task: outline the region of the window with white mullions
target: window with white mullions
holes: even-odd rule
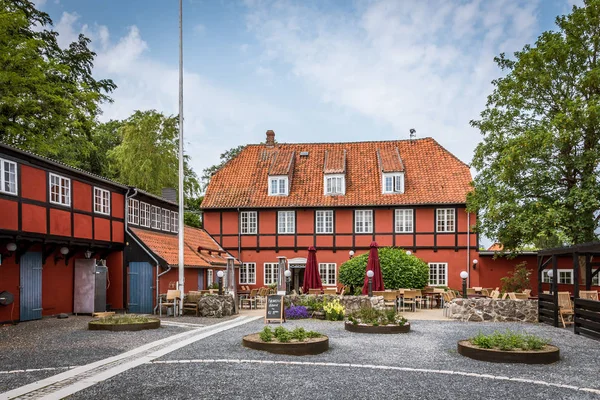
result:
[[[316,211],[316,234],[329,234],[333,233],[333,210],[322,210]]]
[[[278,211],[278,234],[293,234],[295,231],[295,211]]]
[[[559,269],[558,271],[557,269],[558,277],[558,283],[561,284],[573,284],[573,270],[569,269]],[[550,277],[548,276],[548,272],[552,269],[547,269],[542,271],[542,282],[545,283],[550,283]]]
[[[345,193],[345,179],[344,175],[325,175],[325,195],[336,195]]]
[[[140,226],[146,227],[150,227],[151,223],[151,208],[150,204],[142,202],[140,202]]]
[[[429,286],[447,286],[447,269],[448,263],[429,263]]]
[[[289,185],[287,176],[277,176],[275,177],[269,177],[269,195],[288,195],[288,189]]]
[[[161,220],[162,218],[161,213],[161,209],[160,207],[152,206],[152,228],[161,230]]]
[[[240,284],[250,284],[254,285],[256,282],[256,263],[243,263],[239,271]]]
[[[171,211],[171,232],[176,233],[178,233],[179,229],[179,221],[178,212]]]
[[[135,199],[128,199],[128,223],[136,225],[140,224],[139,223],[139,201]]]
[[[17,195],[17,164],[14,162],[0,159],[0,192],[10,194]]]
[[[94,187],[94,212],[96,213],[108,215],[110,214],[110,191],[106,190],[96,187]]]
[[[277,277],[279,265],[278,263],[265,263],[264,266],[264,283],[265,285],[269,285],[275,283],[277,283]]]
[[[382,179],[383,193],[404,193],[404,173],[384,173]]]
[[[319,263],[319,271],[321,279],[323,285],[331,286],[336,285],[336,263]]]
[[[213,283],[214,282],[213,275],[213,271],[212,269],[208,269],[207,272],[207,286],[210,287]]]
[[[71,180],[67,178],[57,175],[50,173],[50,202],[56,204],[70,206],[71,202]]]
[[[355,233],[373,233],[373,217],[372,210],[355,210]]]
[[[451,208],[447,208],[445,209],[437,209],[436,214],[436,228],[437,232],[455,232],[455,209]]]
[[[241,212],[240,216],[241,226],[241,234],[257,234],[257,212],[253,211],[247,211],[245,212]]]
[[[171,230],[170,226],[171,220],[170,210],[164,209],[162,209],[162,230],[165,231],[169,232]]]
[[[409,233],[413,232],[413,209],[395,209],[395,233]]]

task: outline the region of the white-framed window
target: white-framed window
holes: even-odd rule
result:
[[[295,211],[278,211],[278,234],[293,234],[295,231]]]
[[[413,233],[413,209],[395,209],[395,233]]]
[[[0,192],[4,193],[17,195],[17,166],[16,162],[0,159]]]
[[[150,227],[151,223],[151,208],[150,204],[142,202],[140,202],[140,225],[144,227]]]
[[[94,187],[94,212],[101,214],[110,215],[110,191],[96,187]]]
[[[257,211],[245,211],[240,213],[241,233],[244,234],[257,234]]]
[[[337,175],[339,174],[333,175],[329,174],[324,176],[324,195],[341,195],[345,194],[345,175]]]
[[[355,233],[373,233],[373,210],[355,210]]]
[[[436,228],[437,232],[455,232],[455,209],[451,208],[446,208],[444,209],[436,209]]]
[[[139,201],[135,199],[128,199],[128,223],[136,225],[140,224],[139,223]]]
[[[49,174],[50,180],[49,184],[50,186],[50,202],[56,204],[67,206],[70,206],[71,202],[71,180],[67,178],[51,173]]]
[[[281,196],[287,196],[289,191],[289,184],[287,176],[270,176],[269,179],[269,195],[274,196],[280,195]]]
[[[429,286],[447,286],[448,263],[429,263]]]
[[[254,285],[256,282],[256,263],[244,263],[240,269],[239,276],[240,284],[250,284]]]
[[[556,281],[560,284],[573,284],[573,270],[567,269],[559,269],[557,270],[558,276],[558,281]],[[550,276],[549,278],[548,273],[551,269],[547,269],[542,271],[542,282],[545,283],[550,283]]]
[[[382,193],[386,194],[387,193],[404,193],[404,173],[393,172],[395,173],[384,173],[382,176]]]
[[[178,212],[171,211],[171,232],[176,233],[180,232],[179,231],[179,219]]]
[[[336,286],[336,263],[319,263],[319,271],[321,279],[323,285],[330,286]]]
[[[208,269],[207,272],[207,287],[210,287],[213,283],[214,282],[213,277],[213,271],[212,269]]]
[[[332,234],[334,230],[333,227],[333,210],[320,210],[316,212],[316,234]]]
[[[596,286],[600,286],[600,274],[597,274],[592,278],[591,285]],[[596,271],[591,271],[594,272]]]
[[[265,285],[269,285],[275,283],[277,283],[277,277],[279,265],[278,263],[265,263],[264,266],[264,283]]]
[[[170,210],[164,209],[162,209],[162,230],[165,231],[169,232],[171,230],[170,226],[171,218]]]
[[[152,228],[157,229],[161,229],[161,209],[160,207],[152,206]]]

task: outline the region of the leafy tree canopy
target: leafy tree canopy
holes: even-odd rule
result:
[[[494,89],[479,120],[471,121],[472,125],[480,130],[485,139],[476,148],[472,164],[479,172],[474,181],[475,190],[468,196],[468,210],[479,212],[478,228],[481,233],[502,243],[507,251],[535,243],[554,243],[574,244],[597,240],[595,232],[599,227],[600,190],[600,0],[585,0],[583,8],[574,7],[571,14],[556,18],[558,32],[549,31],[542,34],[533,46],[527,45],[511,59],[502,54],[495,60],[506,76],[493,81]]]

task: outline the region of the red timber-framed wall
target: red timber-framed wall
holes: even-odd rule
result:
[[[107,290],[107,302],[114,308],[123,308],[124,279],[123,268],[124,224],[124,199],[127,188],[114,182],[36,155],[0,144],[0,158],[3,169],[7,164],[16,166],[16,187],[3,186],[0,191],[0,253],[2,257],[0,268],[0,292],[7,291],[14,295],[14,304],[0,307],[0,321],[20,321],[21,257],[30,252],[42,253],[42,287],[41,300],[42,316],[73,312],[74,270],[75,259],[84,258],[87,250],[91,251],[91,257],[106,260],[110,284]],[[69,181],[69,193],[62,191],[69,204],[59,204],[51,199],[50,186],[51,176],[56,176]],[[100,189],[110,197],[109,211],[103,213],[95,210],[94,203],[95,188]],[[11,252],[6,249],[9,242],[17,245],[16,251]],[[60,251],[64,246],[70,251],[64,256]]]

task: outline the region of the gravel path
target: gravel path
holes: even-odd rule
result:
[[[341,323],[311,320],[291,321],[284,325],[288,328],[300,326],[327,334],[330,338],[330,351],[319,355],[298,357],[271,354],[244,348],[241,344],[241,336],[262,330],[263,322],[259,320],[197,342],[160,358],[159,362],[182,360],[238,360],[354,364],[398,367],[411,369],[444,370],[526,379],[587,388],[600,388],[597,378],[597,361],[600,357],[600,346],[597,341],[574,335],[572,332],[543,325],[422,321],[413,321],[412,332],[406,335],[369,335],[346,332]],[[466,397],[470,399],[599,399],[598,394],[579,392],[566,388],[551,387],[540,384],[493,379],[475,376],[441,374],[430,371],[405,371],[337,366],[247,363],[189,362],[171,364],[163,363],[147,364],[131,370],[76,394],[74,398],[86,399],[127,398],[273,398],[286,396],[301,399],[370,397],[375,398],[441,399]],[[549,339],[561,348],[562,361],[552,365],[492,364],[469,359],[456,354],[456,344],[458,340],[470,337],[481,331],[486,333],[508,328],[533,333]]]

